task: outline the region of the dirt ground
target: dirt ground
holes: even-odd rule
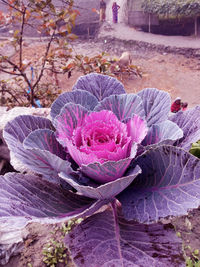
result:
[[[146,87],[153,87],[164,90],[170,93],[172,100],[178,96],[181,97],[184,102],[188,102],[190,107],[200,104],[200,94],[199,90],[200,82],[200,60],[196,58],[189,58],[186,56],[173,54],[161,53],[141,50],[136,52],[134,48],[129,51],[132,55],[133,64],[140,66],[143,73],[143,77],[123,77],[122,83],[123,83],[128,93],[134,93]],[[53,226],[49,226],[31,224],[29,227],[30,233],[26,241],[24,250],[21,256],[14,256],[6,266],[7,267],[20,267],[24,266],[35,267],[40,267],[47,266],[42,261],[42,249],[44,245],[52,237],[51,232]],[[189,216],[180,218],[175,220],[174,223],[177,233],[178,231],[183,239],[185,250],[191,257],[193,251],[200,248],[200,242],[199,238],[200,228],[200,210],[195,210],[190,213]],[[100,43],[94,44],[94,42],[84,42],[82,41],[74,45],[75,52],[91,56],[102,52],[102,44]],[[59,82],[63,91],[70,91],[77,79],[83,74],[79,72],[73,72],[71,77],[68,80],[67,74],[59,77]],[[33,48],[38,52],[40,48],[37,43],[33,45],[29,44],[26,49],[24,55],[28,60],[33,54]],[[108,50],[111,56],[119,57],[121,52],[123,51],[123,47],[120,47],[114,51]]]
[[[43,252],[46,245],[49,244],[52,239],[57,242],[60,242],[62,239],[61,234],[58,230],[55,235],[52,233],[62,225],[43,225],[36,223],[30,223],[27,227],[29,234],[24,241],[24,247],[23,252],[19,255],[14,256],[10,259],[9,263],[2,266],[7,267],[45,267],[50,266],[43,262],[44,256]],[[200,259],[200,255],[194,252],[200,249],[200,241],[199,237],[200,229],[200,209],[196,209],[191,211],[188,216],[184,216],[177,218],[173,220],[173,224],[177,235],[182,239],[183,249],[183,253],[185,256],[185,258],[190,258],[193,262]],[[70,260],[69,255],[66,248],[65,252],[68,256],[67,257],[67,263],[60,263],[55,266],[57,267],[74,267],[73,263]],[[189,265],[189,267],[199,267],[199,265]],[[178,266],[171,266],[174,267],[180,267]]]
[[[172,100],[179,96],[184,102],[188,102],[190,108],[200,104],[200,93],[199,89],[200,79],[200,58],[188,58],[187,56],[167,53],[159,53],[155,51],[150,51],[141,49],[141,51],[133,48],[128,50],[132,56],[132,64],[139,66],[143,72],[143,76],[142,78],[134,76],[130,77],[124,77],[122,81],[128,93],[134,93],[148,87],[158,88],[158,89],[167,91],[171,96]],[[83,42],[77,44],[74,48],[75,52],[91,56],[103,51],[101,43],[89,43]],[[70,91],[77,79],[82,73],[73,72],[69,80],[67,76],[59,78],[63,91]],[[120,47],[116,47],[113,52],[110,46],[107,50],[109,57],[119,58],[122,52],[127,51]]]
[[[133,59],[132,63],[135,65],[140,66],[143,73],[143,77],[142,78],[134,76],[130,77],[124,77],[121,82],[123,83],[125,88],[128,93],[134,93],[148,87],[153,88],[157,88],[161,90],[167,91],[171,96],[172,100],[179,96],[184,102],[188,102],[190,108],[200,104],[200,60],[195,58],[188,58],[184,56],[180,55],[170,54],[163,54],[154,52],[147,55],[133,55]],[[63,91],[67,91],[71,89],[77,79],[82,73],[74,72],[69,80],[68,78],[61,79],[62,87]]]
[[[159,53],[155,51],[150,51],[142,48],[140,49],[130,46],[129,51],[132,57],[132,64],[139,66],[143,73],[142,78],[134,76],[129,77],[127,76],[123,76],[121,81],[124,85],[128,93],[134,93],[148,87],[158,88],[158,89],[167,91],[171,96],[172,100],[180,96],[183,102],[188,102],[190,108],[200,104],[200,95],[199,91],[200,77],[200,58],[190,58],[185,55],[181,55],[169,53]],[[98,55],[105,50],[108,54],[108,58],[119,58],[122,52],[127,50],[120,45],[115,45],[112,49],[112,45],[106,46],[103,42],[85,41],[77,41],[73,43],[72,49],[74,54],[80,54],[90,56]],[[26,46],[24,48],[23,59],[28,62],[38,62],[42,60],[42,56],[44,53],[44,49],[45,45],[37,42],[26,42]],[[63,75],[58,75],[58,80],[62,91],[70,91],[77,80],[84,73],[73,71],[71,76],[69,79],[67,73]],[[48,79],[53,82],[56,77],[49,75]],[[0,72],[0,80],[5,75]]]

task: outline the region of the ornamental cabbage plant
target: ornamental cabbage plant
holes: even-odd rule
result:
[[[15,221],[16,228],[33,221],[44,223],[52,223],[63,222],[73,218],[84,218],[83,222],[72,230],[65,238],[66,245],[70,250],[72,258],[76,266],[96,267],[105,266],[157,266],[185,266],[181,248],[181,241],[176,235],[170,224],[164,224],[162,219],[176,216],[187,215],[188,209],[197,208],[200,204],[200,160],[189,153],[191,144],[200,139],[200,106],[185,111],[170,115],[171,100],[168,93],[154,88],[147,88],[135,94],[127,94],[122,84],[114,78],[94,73],[79,78],[71,92],[62,93],[51,106],[50,119],[26,115],[17,117],[6,125],[3,135],[13,157],[31,170],[31,174],[9,173],[1,177],[0,198],[0,210],[1,222]]]

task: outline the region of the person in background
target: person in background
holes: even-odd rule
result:
[[[183,111],[187,110],[188,104],[187,102],[183,102],[182,104],[181,102],[182,111]]]
[[[181,98],[179,97],[178,96],[172,104],[171,107],[171,112],[174,113],[175,113],[181,110],[182,103],[181,102]]]
[[[105,10],[106,12],[106,2],[105,4],[104,0],[101,0],[100,3],[100,22],[101,22],[105,21],[106,15]]]
[[[117,23],[118,21],[118,9],[120,8],[119,4],[118,6],[116,2],[113,2],[112,8],[113,18],[113,23]]]

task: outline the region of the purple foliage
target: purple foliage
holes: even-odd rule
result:
[[[128,94],[130,95],[124,94],[120,94],[122,95],[113,95],[104,99],[95,107],[95,111],[106,110],[111,110],[118,118],[118,119],[122,121],[126,119],[131,118],[134,113],[138,115],[142,118],[146,118],[145,117],[144,109],[142,103],[142,99],[138,96],[134,94]]]
[[[126,188],[135,179],[137,175],[141,173],[141,170],[139,166],[137,166],[126,176],[121,178],[114,181],[109,182],[102,185],[98,185],[90,181],[85,185],[78,183],[77,179],[75,179],[64,173],[61,173],[60,176],[61,177],[81,194],[88,197],[95,199],[112,199]]]
[[[148,132],[145,138],[142,143],[143,146],[147,146],[148,145],[162,143],[169,144],[173,144],[177,139],[182,138],[183,134],[183,131],[174,123],[168,120],[165,121],[157,124],[155,124],[150,127]]]
[[[22,163],[38,175],[9,174],[0,177],[1,181],[0,196],[0,215],[3,220],[10,220],[14,218],[20,222],[27,222],[31,220],[42,222],[58,222],[73,218],[89,216],[81,225],[76,227],[65,240],[70,247],[74,261],[80,266],[182,266],[183,261],[180,248],[180,240],[176,238],[173,230],[160,224],[158,220],[171,216],[186,215],[189,209],[198,207],[200,203],[200,160],[191,155],[188,151],[192,142],[200,140],[200,126],[199,122],[200,106],[185,112],[179,112],[169,118],[169,113],[171,104],[169,94],[154,88],[147,88],[136,94],[126,94],[123,85],[114,78],[94,73],[79,78],[72,91],[64,93],[52,104],[50,120],[32,116],[19,116],[7,124],[4,130],[4,137],[12,154]],[[104,205],[109,203],[113,204],[103,212],[92,215]],[[123,210],[120,214],[118,205]]]
[[[93,110],[94,108],[98,103],[98,101],[95,96],[94,96],[88,92],[86,92],[81,90],[77,90],[72,92],[67,92],[62,94],[56,99],[52,105],[51,109],[51,113],[50,113],[53,120],[59,114],[61,110],[67,103],[71,103],[78,104],[84,107],[89,110]]]
[[[187,214],[187,211],[191,208],[197,208],[200,204],[200,160],[194,156],[177,147],[169,146],[158,146],[146,152],[135,160],[132,167],[137,164],[142,168],[142,174],[138,175],[130,187],[125,190],[117,197],[122,204],[123,213],[125,218],[129,220],[135,220],[146,223],[153,222],[170,215],[177,216]]]
[[[189,109],[183,112],[183,111],[178,112],[176,113],[172,116],[170,118],[171,121],[176,123],[183,131],[183,138],[177,141],[176,145],[188,151],[191,147],[192,143],[197,141],[200,140],[200,106],[196,106],[195,108]]]
[[[76,83],[73,88],[73,92],[79,89],[90,93],[98,99],[98,101],[102,101],[103,99],[112,95],[117,95],[126,93],[124,88],[122,84],[117,80],[114,78],[105,75],[101,75],[94,73],[92,73],[85,76],[80,77]]]
[[[177,238],[175,233],[170,225],[154,224],[148,226],[132,221],[126,221],[121,215],[109,210],[93,215],[84,221],[72,231],[70,233],[65,239],[66,244],[69,248],[72,254],[72,256],[77,266],[87,267],[100,266],[138,266],[147,267],[151,266],[158,267],[181,267],[185,266],[183,257],[182,256],[182,247],[181,240]]]
[[[164,121],[168,119],[168,116],[170,109],[171,102],[169,94],[163,91],[153,88],[146,88],[139,92],[138,94],[141,98],[143,101],[143,105],[147,122],[149,127],[153,125]]]
[[[24,220],[24,217],[27,221],[31,220],[50,223],[55,222],[65,221],[74,217],[86,216],[90,215],[96,211],[108,201],[104,200],[96,200],[81,196],[69,191],[67,193],[59,186],[46,181],[37,176],[12,173],[9,173],[4,176],[0,176],[1,181],[0,196],[0,217],[19,217],[15,220]]]

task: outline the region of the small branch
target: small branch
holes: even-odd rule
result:
[[[26,73],[24,73],[22,69],[21,69],[14,63],[7,58],[5,58],[6,61],[12,66],[14,66],[12,67],[19,71],[20,74],[24,79],[28,85],[30,88],[31,86],[31,84],[28,79],[26,75]]]
[[[11,73],[11,75],[15,75],[22,76],[27,84],[28,86],[28,87],[32,88],[31,84],[28,78],[27,77],[26,73],[22,72],[24,71],[22,70],[14,63],[7,58],[5,58],[6,62],[10,64],[15,69],[19,72],[19,74],[15,74]],[[26,90],[24,89],[23,88],[24,92],[25,93],[27,94]],[[31,104],[34,105],[33,100],[32,100]]]
[[[19,58],[20,70],[22,67],[22,53],[23,45],[22,47],[23,37],[24,25],[25,21],[26,9],[27,8],[23,7],[23,13],[21,27],[20,36],[19,43],[20,49],[19,54]]]
[[[19,105],[20,103],[17,98],[16,98],[14,94],[13,94],[7,89],[3,89],[1,90],[0,91],[1,93],[5,93],[5,92],[11,95],[15,100]]]
[[[46,50],[42,66],[41,71],[37,80],[33,86],[32,85],[32,89],[33,89],[37,86],[41,79],[42,78],[45,67],[45,66],[47,59],[48,55],[51,45],[52,42],[54,37],[55,31],[55,29],[48,44]]]
[[[44,70],[49,71],[55,74],[63,74],[66,72],[62,71],[59,71],[55,69],[51,68],[44,68]]]
[[[2,3],[12,8],[21,13],[23,13],[21,10],[12,5],[8,2],[4,0],[0,0]]]
[[[21,76],[21,74],[19,73],[14,73],[10,71],[6,71],[5,69],[1,68],[0,67],[0,71],[1,71],[8,74],[16,76]]]

